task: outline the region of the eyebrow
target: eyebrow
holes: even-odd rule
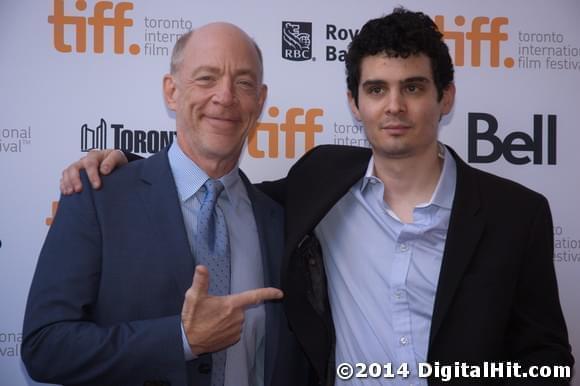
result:
[[[429,78],[421,76],[413,76],[415,77],[406,78],[399,82],[400,84],[415,83],[430,83],[431,81]],[[377,86],[383,86],[387,84],[388,82],[378,79],[368,79],[361,84],[362,87]]]
[[[401,83],[430,83],[431,81],[429,78],[421,76],[414,76],[416,77],[411,77],[403,80]]]

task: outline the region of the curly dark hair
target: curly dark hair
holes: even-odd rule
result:
[[[360,65],[363,58],[383,53],[390,57],[399,57],[406,58],[412,55],[424,54],[429,57],[439,100],[441,100],[444,90],[453,82],[454,70],[448,47],[443,40],[443,36],[431,18],[421,12],[413,12],[401,7],[394,9],[391,14],[375,19],[369,20],[362,28],[360,32],[350,43],[345,61],[347,78],[347,86],[353,97],[358,108],[358,88],[360,80]]]

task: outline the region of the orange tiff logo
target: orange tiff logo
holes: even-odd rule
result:
[[[264,158],[266,155],[266,151],[258,149],[258,139],[265,135],[267,139],[267,152],[269,158],[278,158],[279,154],[279,132],[284,132],[285,148],[285,158],[296,158],[296,133],[303,133],[304,137],[304,152],[306,152],[315,146],[315,133],[323,132],[323,126],[315,122],[316,118],[323,116],[323,110],[319,108],[314,108],[306,110],[300,108],[295,107],[287,109],[284,122],[280,124],[273,122],[258,122],[256,126],[250,130],[248,137],[248,153],[255,158]],[[273,106],[268,109],[268,115],[272,118],[277,118],[281,112],[278,107]],[[304,116],[303,123],[298,123],[296,118]]]
[[[57,51],[65,53],[73,52],[73,44],[76,52],[83,53],[87,51],[87,33],[89,28],[92,29],[93,45],[93,53],[103,53],[105,44],[105,28],[113,28],[113,50],[115,54],[123,54],[125,51],[125,28],[133,26],[133,19],[126,18],[126,12],[133,9],[133,3],[129,2],[120,2],[116,4],[110,1],[98,1],[94,3],[93,15],[88,17],[82,16],[65,14],[65,0],[54,0],[54,6],[53,15],[48,16],[48,23],[53,24],[54,38],[54,46]],[[87,7],[87,2],[83,0],[76,0],[74,5],[77,11],[85,11]],[[68,31],[70,27],[74,33],[70,35],[74,37],[74,44],[65,41],[65,29]],[[131,44],[128,51],[133,55],[139,54],[141,47],[137,44]],[[106,13],[113,14],[105,17]]]
[[[45,224],[48,226],[52,225],[53,220],[58,208],[58,201],[52,201],[51,204],[51,214],[50,216],[45,218]]]
[[[455,53],[454,62],[456,66],[465,66],[465,51],[466,41],[469,42],[471,54],[470,65],[474,67],[480,67],[482,59],[482,42],[487,42],[489,47],[489,65],[492,67],[499,67],[501,56],[501,43],[508,40],[509,37],[507,33],[501,31],[501,28],[509,23],[508,17],[499,17],[491,18],[482,16],[473,18],[470,30],[466,32],[462,30],[455,30],[452,28],[445,28],[445,16],[439,15],[433,19],[446,40],[451,40],[454,44]],[[463,16],[455,16],[454,21],[455,27],[463,27],[466,23],[466,18]],[[514,65],[514,58],[508,57],[503,59],[503,65],[507,68],[512,68]],[[486,26],[486,30],[484,32],[484,26]]]

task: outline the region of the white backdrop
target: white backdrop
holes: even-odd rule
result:
[[[368,0],[364,2],[330,0],[279,2],[221,0],[209,2],[187,0],[153,1],[0,0],[0,8],[0,310],[0,384],[17,386],[31,384],[20,361],[20,334],[26,298],[36,260],[58,197],[58,182],[62,168],[82,155],[82,147],[119,146],[148,155],[171,137],[175,122],[164,106],[161,93],[161,78],[168,68],[169,53],[176,36],[195,26],[218,20],[232,21],[250,33],[263,49],[269,97],[253,142],[246,148],[241,165],[253,181],[282,177],[292,163],[313,143],[365,144],[364,136],[347,109],[342,51],[365,21],[391,11],[398,3],[436,18],[446,37],[456,64],[457,99],[453,113],[442,122],[441,138],[473,165],[517,181],[545,194],[551,203],[555,226],[555,262],[563,307],[575,356],[580,358],[580,313],[576,296],[580,289],[580,232],[578,196],[580,189],[580,133],[576,122],[580,97],[580,3],[576,0],[549,2],[537,0],[488,1],[442,0],[436,2]],[[495,121],[498,131],[492,136]],[[580,386],[580,378],[572,384]]]

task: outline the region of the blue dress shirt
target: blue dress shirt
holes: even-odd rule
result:
[[[231,261],[231,294],[264,286],[263,266],[257,228],[251,203],[237,166],[232,171],[219,179],[224,184],[224,191],[220,196],[217,203],[224,213],[229,234]],[[225,386],[244,386],[263,385],[265,341],[265,308],[263,304],[247,308],[240,341],[228,348],[225,373]],[[175,140],[168,152],[169,163],[176,185],[186,230],[191,248],[194,233],[197,227],[197,217],[203,196],[203,185],[208,178],[207,174],[185,155]],[[185,360],[194,359],[182,326],[182,332]]]
[[[329,299],[336,333],[336,363],[391,363],[393,372],[403,363],[407,363],[410,374],[409,378],[396,377],[386,383],[396,385],[427,385],[426,380],[417,378],[417,363],[426,361],[434,302],[456,183],[456,166],[453,157],[444,150],[441,155],[444,159],[441,175],[430,201],[414,207],[412,223],[402,223],[383,199],[384,187],[383,182],[373,175],[374,161],[371,157],[365,176],[354,185],[334,206],[314,230],[321,243],[328,280]],[[336,384],[360,385],[385,383],[386,379],[353,379],[349,381],[337,380]]]

